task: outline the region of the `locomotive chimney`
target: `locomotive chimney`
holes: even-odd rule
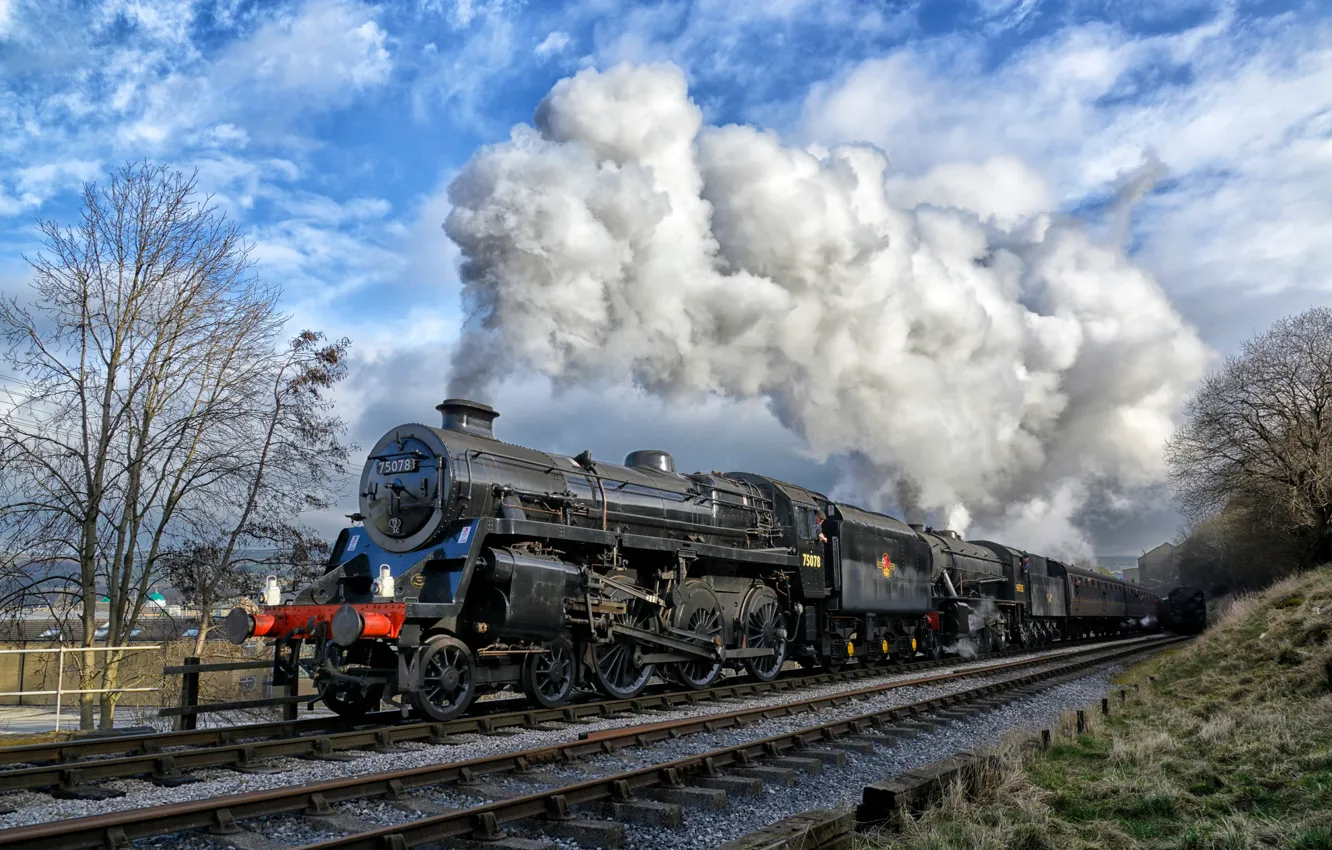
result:
[[[500,415],[488,405],[465,399],[454,398],[448,399],[435,407],[442,413],[442,428],[487,438],[494,439],[493,428],[493,420]]]

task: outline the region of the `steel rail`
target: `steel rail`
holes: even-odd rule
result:
[[[841,730],[881,724],[887,720],[902,720],[984,696],[1139,653],[1157,651],[1178,641],[1158,640],[1124,646],[1098,647],[1074,653],[924,677],[926,681],[896,682],[784,704],[688,718],[665,725],[626,728],[618,734],[446,764],[431,765],[377,774],[361,774],[314,784],[285,787],[146,809],[138,809],[0,830],[0,847],[22,847],[31,850],[80,850],[84,848],[123,847],[133,840],[192,829],[208,829],[218,835],[236,831],[239,820],[300,811],[326,812],[331,804],[376,797],[402,799],[410,789],[452,783],[471,783],[483,775],[529,771],[533,765],[565,762],[692,734],[739,727],[759,720],[811,712],[913,684],[976,677],[1054,662],[1058,666],[968,690],[811,728]],[[425,824],[447,824],[444,833],[399,845],[394,842],[351,846],[397,847],[464,834],[486,827],[484,813],[493,812],[499,824],[532,816],[525,804],[509,810],[502,802],[464,811],[482,819],[446,815],[374,832],[375,840]],[[611,799],[614,791],[608,781],[596,780],[528,796],[545,799],[587,786],[610,789],[597,799]],[[635,782],[651,783],[656,767],[634,772]],[[762,741],[731,749],[763,747]],[[703,764],[702,756],[684,762]],[[587,800],[566,798],[570,804]]]
[[[1001,682],[918,702],[823,723],[695,755],[444,814],[307,845],[299,850],[403,850],[452,838],[504,838],[500,825],[536,818],[570,819],[572,806],[605,801],[630,801],[634,791],[654,787],[683,787],[690,776],[719,776],[722,768],[751,766],[758,760],[796,754],[817,743],[835,740],[842,735],[863,734],[867,729],[880,728],[1027,685],[1080,673],[1086,668],[1187,640],[1181,637],[1144,647],[1120,648],[1100,656],[1077,660],[1058,668],[1030,673]]]
[[[92,756],[119,755],[159,755],[170,748],[223,746],[263,738],[289,738],[302,734],[351,731],[358,728],[405,724],[400,709],[373,712],[354,720],[332,715],[288,721],[275,721],[172,732],[84,738],[0,748],[0,766],[56,763],[66,766]],[[876,675],[893,670],[923,669],[957,661],[953,659],[921,659],[889,665],[844,669],[835,673],[828,671],[794,671],[771,682],[761,682],[742,675],[738,681],[695,691],[680,691],[669,685],[657,687],[629,700],[598,698],[566,704],[556,709],[536,709],[548,720],[555,719],[552,713],[564,715],[571,709],[576,717],[601,716],[608,712],[595,706],[666,699],[677,705],[691,702],[685,694],[693,694],[693,701],[705,701],[803,687],[807,681],[815,685]],[[524,724],[533,710],[523,696],[475,702],[469,715],[448,723],[457,725],[456,732],[487,731]],[[1037,650],[1008,649],[976,657],[980,661]],[[488,717],[489,730],[484,723],[468,723],[478,717]],[[1062,642],[1049,648],[1077,645]],[[610,713],[625,709],[613,706]]]
[[[493,731],[532,725],[531,715],[536,714],[538,723],[603,716],[626,710],[669,707],[772,692],[959,663],[991,660],[1040,650],[1014,647],[964,660],[951,657],[934,660],[923,658],[872,667],[856,666],[836,671],[797,671],[766,683],[747,678],[697,691],[678,691],[666,686],[627,700],[599,699],[571,703],[556,709],[533,709],[522,696],[477,702],[469,715],[449,722],[446,734]],[[116,736],[78,738],[64,741],[0,747],[0,791],[16,789],[3,783],[3,776],[29,769],[5,767],[11,765],[77,767],[84,759],[113,755],[154,758],[169,754],[175,748],[199,747],[214,748],[266,739],[291,739],[299,736],[349,732],[360,729],[415,724],[420,729],[438,724],[404,720],[399,710],[376,711],[354,721],[332,715],[288,721],[274,721],[182,731]],[[1092,643],[1109,643],[1117,638],[1091,638],[1057,643],[1044,648],[1050,651]],[[1135,634],[1118,640],[1144,637]]]
[[[669,709],[735,698],[792,691],[810,687],[958,664],[958,659],[948,658],[899,664],[805,673],[765,682],[746,680],[695,691],[668,690],[627,699],[602,699],[548,709],[527,707],[500,713],[476,712],[445,722],[403,722],[399,711],[377,712],[376,717],[387,715],[383,723],[324,718],[330,722],[290,721],[207,730],[47,744],[10,748],[32,766],[0,770],[0,793],[58,787],[72,792],[84,782],[149,775],[159,782],[176,781],[182,771],[204,767],[246,767],[273,757],[322,757],[341,750],[390,747],[404,742],[437,742],[451,735],[472,733],[491,734],[505,730],[536,727],[549,722],[577,722],[619,713]],[[1029,651],[1007,650],[978,658],[983,662]],[[87,756],[129,752],[116,758],[91,758]],[[493,700],[503,708],[518,700]],[[173,750],[169,747],[190,747],[194,749]],[[1052,650],[1075,644],[1061,644]]]

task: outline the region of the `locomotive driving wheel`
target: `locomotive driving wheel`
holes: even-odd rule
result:
[[[598,687],[609,696],[616,699],[628,699],[639,695],[647,685],[654,671],[654,664],[641,664],[641,652],[636,642],[630,637],[618,635],[609,643],[591,645],[594,676]],[[643,630],[653,630],[656,626],[654,618],[635,601],[631,600],[627,612],[616,617],[616,622]]]
[[[424,715],[432,721],[447,721],[460,715],[469,707],[476,693],[475,661],[470,648],[456,638],[446,635],[435,635],[428,640],[417,662],[416,686],[412,693],[413,704]]]
[[[722,608],[716,596],[706,584],[692,583],[685,588],[685,600],[675,608],[673,619],[677,628],[693,633],[719,648],[725,646],[725,637]],[[701,689],[712,685],[722,673],[722,660],[716,656],[712,658],[696,658],[674,664],[674,676],[690,688]]]
[[[765,585],[752,589],[742,605],[741,620],[743,624],[742,646],[747,648],[774,649],[774,655],[744,658],[744,667],[754,678],[765,682],[774,680],[780,672],[786,657],[787,647],[787,632],[782,622],[780,604],[777,594],[769,587]]]
[[[546,708],[558,707],[569,700],[575,681],[575,657],[572,643],[562,636],[549,643],[546,652],[529,655],[523,666],[522,681],[525,692],[530,699]]]

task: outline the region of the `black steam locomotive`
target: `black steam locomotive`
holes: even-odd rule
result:
[[[314,644],[314,677],[326,704],[343,715],[357,715],[402,694],[426,717],[443,721],[464,712],[479,693],[515,684],[540,706],[558,706],[584,685],[621,698],[639,694],[654,676],[685,688],[704,688],[736,666],[762,681],[775,678],[788,660],[834,667],[1017,644],[1035,646],[1069,636],[1116,633],[1149,624],[1158,599],[1140,588],[994,542],[965,542],[955,533],[910,525],[771,478],[748,473],[676,473],[670,453],[653,450],[632,452],[622,465],[537,451],[496,441],[492,429],[497,413],[486,405],[454,398],[441,404],[442,428],[405,423],[377,442],[360,477],[360,527],[342,533],[328,572],[289,604],[229,615],[228,634],[237,644],[257,634],[290,646]]]
[[[1176,634],[1187,635],[1194,635],[1203,631],[1207,625],[1207,610],[1205,596],[1202,590],[1187,585],[1174,588],[1159,603],[1159,618],[1161,627]]]

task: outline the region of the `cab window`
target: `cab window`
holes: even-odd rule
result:
[[[795,508],[796,520],[796,534],[803,539],[815,539],[818,535],[818,531],[814,508],[796,504]]]

